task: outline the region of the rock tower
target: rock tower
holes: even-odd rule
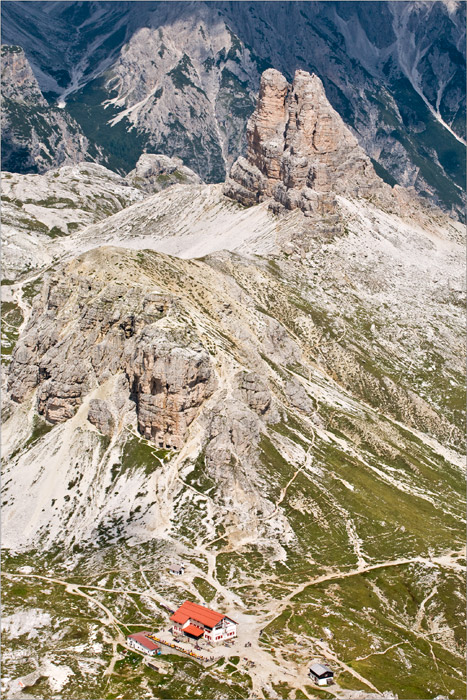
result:
[[[276,69],[267,69],[262,76],[257,107],[247,125],[247,154],[234,163],[224,188],[225,194],[247,206],[271,198],[273,208],[301,209],[306,214],[325,214],[334,211],[335,194],[363,196],[384,185],[373,169],[371,161],[359,145],[357,140],[327,99],[322,82],[317,76],[300,70],[296,71],[292,86]]]

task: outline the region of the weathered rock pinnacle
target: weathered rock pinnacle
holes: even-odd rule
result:
[[[283,75],[274,69],[269,69],[262,74],[258,105],[247,125],[248,148],[246,158],[241,157],[234,164],[224,190],[225,194],[247,205],[271,198],[288,209],[301,208],[305,213],[333,211],[333,194],[365,195],[382,185],[369,159],[349,129],[327,99],[322,82],[316,75],[298,70],[290,87]]]

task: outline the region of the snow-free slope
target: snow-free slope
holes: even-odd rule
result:
[[[221,250],[266,254],[277,250],[277,233],[282,233],[285,237],[303,217],[290,217],[282,220],[275,217],[266,204],[247,209],[225,197],[222,193],[222,185],[177,185],[147,198],[103,221],[69,237],[63,244],[66,251],[76,253],[101,245],[120,245],[124,247],[140,249],[146,248],[183,258],[196,258]]]
[[[8,559],[7,586],[20,584],[29,604],[53,615],[54,623],[80,629],[81,649],[59,657],[75,672],[67,687],[102,695],[101,673],[80,667],[97,640],[103,645],[94,658],[102,659],[112,633],[75,619],[64,607],[64,585],[80,560],[78,585],[93,586],[92,595],[123,624],[167,625],[161,601],[172,608],[188,597],[221,609],[240,621],[242,645],[231,652],[256,661],[254,670],[242,664],[236,686],[225,685],[228,674],[206,671],[200,689],[235,698],[253,685],[257,694],[267,693],[268,683],[287,683],[287,692],[307,686],[307,658],[318,655],[336,668],[340,697],[348,697],[348,687],[370,693],[372,687],[406,697],[406,675],[397,674],[401,663],[411,667],[410,697],[423,697],[427,687],[462,692],[462,570],[457,557],[463,542],[464,492],[460,403],[463,368],[455,349],[462,341],[462,314],[449,286],[429,277],[418,286],[415,278],[431,255],[439,272],[454,282],[457,245],[442,237],[431,247],[419,231],[391,227],[385,217],[345,202],[350,234],[336,243],[316,246],[300,263],[281,255],[269,261],[220,253],[200,261],[171,258],[156,252],[105,248],[92,250],[55,271],[36,303],[34,313],[13,357],[10,388],[22,403],[10,404],[3,432],[5,462],[2,525],[4,545],[19,555]],[[204,383],[196,362],[209,365],[212,384],[187,429],[178,422],[176,405],[191,405],[175,378],[190,370],[193,396]],[[137,426],[151,425],[151,356],[158,357],[154,385],[156,405],[165,406],[153,444],[141,438]],[[187,574],[176,582],[164,573],[175,555],[188,564]],[[28,646],[30,655],[51,650],[47,628]],[[71,408],[74,416],[53,426],[37,413],[37,406],[46,407],[49,418]],[[112,691],[132,696],[127,677],[114,676],[110,682]],[[439,669],[436,681],[426,679],[429,643]],[[181,450],[167,449],[165,432],[171,425],[171,434],[184,437]],[[144,671],[130,674],[140,694],[157,695],[156,686],[141,689]],[[59,543],[70,553],[63,565],[49,560]],[[38,387],[28,391],[29,369],[39,368]],[[51,551],[41,563],[26,549],[40,547]],[[363,225],[378,228],[379,234],[364,244]],[[191,694],[194,682],[187,667],[182,693]],[[6,654],[7,675],[22,668]],[[17,569],[33,562],[35,579]],[[244,648],[247,631],[254,643],[251,652]],[[177,693],[170,674],[166,681],[172,695]],[[46,585],[54,608],[40,592]],[[377,655],[394,644],[395,654]],[[74,596],[90,591],[75,587]]]
[[[34,681],[36,696],[103,697],[316,697],[307,672],[311,658],[331,664],[336,676],[330,694],[345,699],[464,697],[465,619],[465,504],[464,445],[465,401],[464,230],[460,224],[409,191],[383,183],[328,101],[317,78],[300,71],[295,129],[284,150],[270,135],[284,110],[257,110],[252,121],[256,134],[230,196],[248,193],[249,209],[225,195],[220,185],[177,185],[147,197],[104,169],[56,171],[53,201],[23,201],[33,180],[16,178],[9,188],[14,226],[23,206],[48,228],[34,240],[52,256],[5,283],[8,372],[4,372],[2,538],[7,552],[2,561],[8,628],[4,636],[4,684],[8,691]],[[120,653],[127,631],[144,628],[169,635],[169,612],[186,599],[208,604],[239,622],[239,635],[231,647],[210,648],[211,666],[168,654],[151,670],[136,655]],[[53,239],[50,218],[60,203],[67,222],[75,203],[87,214],[84,227]],[[185,575],[171,578],[166,566],[174,560],[186,563]],[[315,93],[320,101],[308,122],[300,117]],[[280,92],[286,81],[275,71],[265,71]],[[94,172],[104,197],[92,190]]]
[[[465,498],[463,478],[464,341],[462,228],[439,213],[422,209],[400,218],[362,199],[337,198],[345,233],[327,240],[306,229],[307,219],[298,211],[276,218],[261,204],[246,210],[223,198],[219,186],[175,186],[63,240],[90,248],[77,258],[68,253],[35,291],[33,313],[13,353],[8,391],[16,398],[5,405],[2,537],[9,552],[4,581],[11,597],[19,584],[28,606],[53,616],[54,625],[70,624],[83,641],[71,655],[64,647],[60,662],[73,669],[65,690],[104,696],[108,690],[131,697],[157,697],[159,691],[141,668],[103,682],[101,665],[126,624],[162,628],[169,623],[161,603],[172,609],[188,597],[222,610],[240,622],[240,639],[232,654],[242,658],[235,684],[224,667],[204,671],[201,681],[185,661],[183,683],[171,670],[160,679],[171,696],[190,695],[195,688],[223,697],[269,693],[268,688],[308,691],[307,660],[318,657],[336,669],[336,696],[347,699],[356,687],[363,698],[383,694],[423,698],[445,688],[463,696],[463,560]],[[252,254],[258,243],[238,234],[248,222],[274,223],[290,236],[267,258]],[[189,243],[187,228],[193,227],[192,250],[198,252],[206,234],[206,252],[241,239],[248,255],[218,251],[195,261],[144,249]],[[28,640],[28,654],[40,658],[58,648],[46,626],[34,641]],[[106,614],[104,629],[84,620],[93,596]],[[164,572],[175,556],[187,564],[187,573],[176,581]],[[6,650],[7,679],[25,667]],[[114,245],[121,234],[120,247],[99,247],[109,234]],[[81,610],[69,612],[70,594]],[[429,671],[435,658],[438,670],[435,681]],[[52,560],[63,546],[70,555]],[[95,666],[82,666],[91,653]],[[48,552],[37,560],[35,549]]]
[[[2,2],[2,40],[23,47],[43,91],[49,92],[76,118],[90,141],[99,143],[110,167],[129,171],[145,148],[180,157],[207,181],[221,182],[235,159],[245,151],[244,128],[253,108],[262,70],[272,66],[291,78],[297,69],[315,72],[323,81],[331,103],[355,133],[368,155],[379,164],[378,171],[390,182],[411,186],[463,216],[463,191],[465,187],[465,2],[365,2],[217,3],[147,2],[143,3],[13,2]],[[55,38],[51,47],[49,30]],[[119,147],[125,137],[126,148]]]
[[[123,178],[100,165],[89,163],[81,163],[76,165],[66,165],[43,174],[2,173],[2,278],[11,282],[18,276],[49,264],[59,249],[58,240],[123,208],[145,196],[140,190],[130,186]]]

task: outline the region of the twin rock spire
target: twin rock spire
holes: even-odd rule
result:
[[[365,196],[384,184],[376,174],[370,160],[341,118],[328,101],[321,81],[316,75],[298,70],[291,86],[276,69],[268,69],[262,74],[258,104],[247,125],[247,155],[236,160],[224,187],[224,194],[246,205],[250,205],[271,198],[273,208],[302,209],[306,215],[325,214],[334,212],[334,194]]]

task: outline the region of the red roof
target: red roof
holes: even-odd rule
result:
[[[203,635],[203,630],[191,624],[190,624],[185,628],[184,627],[183,632],[192,635],[192,636],[199,637]]]
[[[200,623],[207,627],[212,628],[226,617],[226,616],[205,607],[189,601],[185,601],[171,617],[170,619],[176,623],[183,624],[190,619]]]
[[[139,632],[141,633],[136,633],[128,636],[128,638],[138,642],[140,644],[145,647],[148,651],[152,651],[158,649],[159,645],[154,642],[146,637],[146,634],[150,634],[147,632]]]
[[[184,624],[189,618],[190,617],[183,612],[179,612],[180,608],[172,615],[170,619],[175,622],[180,624]]]

